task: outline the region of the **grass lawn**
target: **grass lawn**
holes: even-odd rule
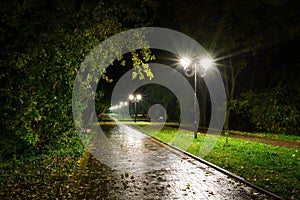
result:
[[[216,144],[210,153],[204,157],[204,159],[244,178],[250,182],[288,199],[300,199],[300,153],[298,150],[291,148],[277,147],[255,142],[232,138],[228,138],[228,142],[226,144],[226,136],[220,136],[218,139]],[[178,134],[178,129],[174,128],[166,127],[159,131],[155,125],[149,125],[149,123],[139,122],[137,127],[142,131],[163,141],[173,145],[197,156],[199,156],[199,151],[206,136],[206,134],[199,134],[197,139],[193,139],[193,133],[188,131],[181,131]]]

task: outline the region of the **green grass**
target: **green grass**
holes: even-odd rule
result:
[[[226,136],[220,136],[211,152],[204,157],[204,159],[227,170],[236,174],[257,185],[288,199],[300,199],[300,152],[296,149],[272,146],[255,142],[232,138],[228,138],[228,143],[226,143]],[[142,131],[163,141],[169,143],[194,155],[199,156],[199,151],[206,136],[205,134],[199,134],[198,139],[193,139],[193,133],[186,131],[182,131],[178,134],[176,128],[165,127],[161,130],[155,130],[155,126],[142,126],[138,128],[142,130]]]
[[[251,132],[237,131],[231,130],[227,132],[234,134],[247,136],[251,136],[265,138],[275,139],[292,140],[300,142],[300,136],[296,135],[277,134],[273,133],[267,133],[255,132]],[[141,126],[152,124],[146,119],[138,119],[136,123],[134,123],[134,119],[129,117],[125,118],[124,119],[121,115],[115,114],[111,114],[111,116],[121,121],[127,121],[126,124],[135,124]],[[179,126],[179,123],[177,122],[165,122],[166,126],[172,126],[174,127]]]
[[[125,117],[121,116],[123,115],[115,114],[110,114],[110,116],[120,121],[134,121],[134,118],[128,117],[129,116]]]

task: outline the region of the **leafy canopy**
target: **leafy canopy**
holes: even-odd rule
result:
[[[102,41],[109,37],[126,29],[151,25],[157,5],[154,1],[148,0],[140,2],[134,1],[119,1],[115,0],[109,1],[64,0],[48,1],[29,0],[21,1],[1,1],[0,12],[2,17],[1,22],[0,53],[1,61],[0,65],[1,69],[0,78],[1,85],[0,92],[0,99],[3,104],[0,109],[1,121],[1,137],[9,134],[10,138],[17,138],[22,140],[25,145],[39,149],[44,149],[50,146],[58,146],[62,144],[72,144],[76,135],[74,129],[72,117],[72,93],[73,83],[81,63],[87,54]],[[141,69],[136,65],[137,77],[152,76],[150,69],[144,63]],[[148,56],[149,52],[143,50],[142,55]],[[109,77],[102,76],[109,81]]]

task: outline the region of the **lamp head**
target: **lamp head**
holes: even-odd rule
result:
[[[191,61],[187,58],[184,57],[180,59],[180,63],[183,67],[185,70],[191,63]]]
[[[130,94],[128,98],[130,98],[128,99],[132,101],[134,99],[134,95]]]
[[[204,58],[200,60],[200,64],[204,69],[205,71],[210,67],[213,65],[213,60],[209,58]]]
[[[137,94],[136,97],[136,98],[138,101],[142,99],[142,95],[141,94]]]

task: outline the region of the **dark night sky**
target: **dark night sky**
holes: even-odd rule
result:
[[[277,31],[277,27],[270,25],[267,30],[273,30],[275,33],[265,33],[266,30],[260,30],[265,36],[263,43],[257,50],[255,56],[247,52],[247,67],[238,75],[238,85],[236,93],[237,95],[242,92],[246,92],[250,89],[262,89],[274,86],[276,83],[284,73],[295,70],[295,68],[300,68],[300,59],[298,55],[299,39],[299,33],[295,35],[293,40],[285,36],[286,32],[278,29],[280,39],[274,40],[271,38]],[[158,18],[153,26],[163,27],[173,29],[184,33],[197,40],[197,29],[193,28],[193,25],[198,26],[203,29],[207,29],[207,24],[203,23],[202,19],[208,16],[216,16],[216,21],[221,19],[218,13],[218,8],[214,8],[213,4],[216,1],[195,1],[191,0],[185,1],[186,4],[198,2],[194,5],[199,6],[199,12],[196,12],[198,8],[194,8],[187,13],[186,10],[189,5],[182,4],[182,1],[174,0],[166,3],[164,2],[161,3],[158,11]],[[108,68],[108,73],[114,76],[114,83],[125,72],[131,68],[120,67],[117,71],[112,68]],[[268,7],[264,7],[263,10],[254,11],[261,23],[264,24],[270,23],[260,16],[268,15],[266,13],[270,12]],[[285,13],[289,13],[289,9],[293,10],[295,9],[291,7],[295,1],[287,1],[288,3],[282,5],[285,9],[279,15],[285,16]],[[108,90],[113,87],[114,84],[108,85],[104,83],[104,87]],[[220,40],[226,40],[226,34],[222,35]],[[273,24],[277,24],[276,20],[274,20]],[[217,42],[216,45],[217,46],[222,44]],[[195,19],[191,23],[190,19]],[[205,44],[199,43],[205,47]],[[228,4],[230,10],[231,5]],[[281,39],[281,34],[284,35]],[[203,11],[201,14],[200,10]]]
[[[254,88],[261,89],[269,86],[280,77],[282,73],[293,70],[295,68],[300,68],[300,57],[298,56],[300,40],[299,39],[299,27],[292,27],[297,28],[298,32],[292,41],[284,35],[288,33],[275,26],[277,22],[274,20],[273,24],[268,29],[279,33],[280,40],[278,41],[273,40],[273,33],[264,33],[266,38],[264,39],[263,44],[257,51],[256,55],[249,55],[247,62],[247,67],[239,76],[239,88],[241,92],[248,90],[251,84],[252,84]],[[174,3],[165,3],[161,5],[159,15],[158,25],[164,27],[173,29],[185,33],[193,38],[197,37],[195,32],[193,32],[193,25],[199,25],[204,29],[208,28],[205,23],[197,22],[206,18],[207,13],[213,13],[212,15],[218,15],[218,9],[213,7],[212,2],[219,2],[217,1],[195,1],[191,0],[185,1],[185,4],[191,4],[197,6],[199,6],[199,12],[195,12],[198,8],[191,8],[187,14],[186,9],[181,7],[185,5],[176,0],[174,1],[168,1]],[[277,4],[282,7],[282,13],[274,13],[274,17],[277,15],[283,16],[295,10],[295,6],[300,4],[295,1],[291,1],[279,2],[278,0]],[[264,15],[268,16],[266,13],[272,13],[267,6],[261,11],[257,8],[256,14],[261,23],[270,23],[264,19]],[[192,33],[186,33],[186,27],[182,23],[185,17],[187,19],[187,23]],[[298,12],[293,19],[295,21],[299,21],[300,17]],[[178,21],[178,17],[183,18],[182,22]],[[298,26],[299,26],[299,22],[293,25],[291,21],[292,26]],[[254,80],[250,80],[252,76],[254,76]],[[190,18],[195,21],[190,22]],[[226,37],[226,35],[222,35],[221,37]],[[255,1],[258,3],[262,1]],[[261,30],[263,33],[265,30]],[[232,6],[228,4],[229,7]]]

